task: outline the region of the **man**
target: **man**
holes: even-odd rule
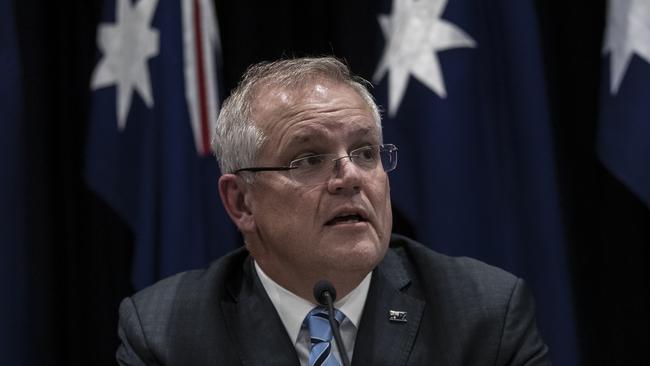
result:
[[[121,365],[340,365],[346,356],[356,365],[549,365],[546,347],[536,328],[533,302],[524,283],[508,273],[468,258],[450,258],[436,253],[407,238],[391,234],[392,218],[387,173],[396,167],[397,147],[383,143],[378,109],[364,85],[338,60],[327,57],[286,60],[252,66],[222,108],[213,147],[223,173],[219,180],[219,194],[228,213],[243,235],[245,247],[218,260],[205,270],[188,272],[171,277],[124,300],[121,305],[119,332],[122,343],[116,354]],[[338,294],[335,307],[344,347],[339,347],[331,337],[328,316],[313,297],[314,284],[323,279],[330,281]]]

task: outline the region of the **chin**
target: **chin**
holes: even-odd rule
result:
[[[367,238],[360,240],[354,240],[339,248],[340,250],[332,260],[335,267],[342,271],[362,271],[369,272],[382,260],[387,248],[385,248],[376,238],[372,239]]]

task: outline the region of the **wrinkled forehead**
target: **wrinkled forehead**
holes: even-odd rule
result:
[[[262,114],[280,109],[286,109],[291,107],[319,94],[323,94],[327,87],[341,84],[334,81],[322,78],[316,78],[312,76],[307,79],[299,81],[294,81],[290,83],[280,83],[270,79],[265,79],[260,81],[253,90],[253,114]]]
[[[381,130],[376,122],[372,108],[356,89],[345,83],[319,80],[293,89],[285,87],[270,87],[258,94],[253,111],[253,118],[256,125],[265,135],[265,147],[273,149],[287,149],[298,146],[307,146],[311,143],[330,144],[336,141],[350,143],[357,143],[361,140],[374,143],[381,143]]]
[[[359,91],[346,83],[321,77],[310,77],[299,83],[294,83],[287,85],[281,85],[271,82],[261,83],[255,88],[253,102],[251,108],[252,115],[255,123],[258,127],[263,127],[264,122],[263,119],[269,116],[281,117],[281,116],[293,113],[298,109],[307,104],[331,101],[335,98],[340,96],[341,90],[348,95],[347,102],[358,101],[360,106],[364,109],[374,118],[373,108]]]

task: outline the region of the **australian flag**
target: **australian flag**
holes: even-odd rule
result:
[[[572,298],[558,196],[554,150],[533,1],[421,0],[393,0],[377,18],[383,32],[382,53],[374,76],[376,96],[380,104],[387,106],[384,122],[384,139],[400,148],[400,166],[391,176],[391,191],[394,208],[412,225],[416,238],[442,253],[474,257],[508,270],[525,279],[532,288],[537,304],[537,319],[555,365],[578,365],[578,356]]]
[[[205,266],[208,262],[236,246],[235,231],[221,206],[217,189],[218,167],[210,152],[210,143],[219,105],[217,65],[219,46],[218,30],[212,0],[109,0],[104,2],[103,17],[97,29],[98,61],[92,76],[93,101],[87,147],[85,174],[89,186],[124,218],[133,231],[135,239],[133,274],[134,287],[139,289],[161,278],[185,269]]]
[[[609,2],[607,26],[604,41],[603,84],[601,90],[601,111],[598,135],[598,152],[601,160],[608,169],[650,208],[650,2],[642,0],[617,0]]]

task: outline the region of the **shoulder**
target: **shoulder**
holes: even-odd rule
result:
[[[195,303],[203,297],[210,295],[216,295],[220,297],[227,296],[226,287],[221,285],[241,278],[244,264],[249,257],[245,248],[240,248],[220,258],[211,264],[208,268],[183,272],[164,279],[138,292],[131,297],[132,301],[142,310],[151,309],[155,312],[168,311],[167,306],[181,302]],[[190,297],[179,298],[179,294]]]
[[[452,333],[457,352],[448,357],[466,361],[457,363],[476,364],[471,357],[479,355],[498,360],[496,364],[548,365],[548,351],[537,329],[535,318],[535,308],[531,293],[523,280],[501,269],[468,257],[451,257],[436,252],[414,241],[399,235],[393,235],[389,252],[381,266],[385,278],[394,282],[396,278],[402,278],[402,291],[424,302],[427,309],[421,323],[426,325],[421,331],[422,344],[431,345],[434,339],[445,345],[441,350],[450,345],[445,341]]]
[[[403,277],[402,283],[409,284],[403,288],[408,294],[436,306],[446,317],[467,319],[468,314],[491,317],[495,319],[505,316],[513,301],[517,302],[531,297],[523,280],[504,270],[477,260],[465,257],[451,257],[434,251],[417,242],[402,236],[394,235],[391,241],[391,248],[382,264],[385,277],[395,282],[395,278]]]
[[[193,323],[186,320],[196,314],[214,311],[214,304],[226,301],[233,296],[228,290],[232,282],[242,281],[244,268],[249,257],[245,249],[241,248],[215,261],[206,269],[183,272],[164,279],[121,301],[119,312],[119,335],[122,342],[121,348],[118,352],[118,359],[128,354],[136,354],[143,359],[150,358],[158,361],[166,359],[174,336],[185,331],[181,328]]]
[[[392,262],[398,262],[404,268],[411,280],[425,287],[447,288],[452,289],[457,293],[497,294],[508,296],[520,280],[512,274],[499,268],[469,257],[451,257],[437,252],[417,242],[406,237],[393,234],[388,257],[393,257]]]

